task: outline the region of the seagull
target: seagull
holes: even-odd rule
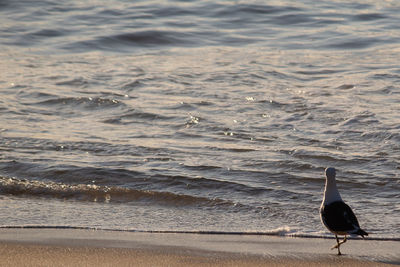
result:
[[[322,222],[330,232],[331,232],[335,235],[337,243],[332,249],[338,248],[338,255],[341,255],[340,249],[340,245],[347,241],[347,235],[360,235],[364,240],[364,236],[368,236],[368,233],[361,229],[357,219],[350,207],[344,203],[338,191],[335,178],[336,174],[335,168],[330,167],[325,170],[326,180],[323,200],[320,209],[320,217]],[[339,242],[338,235],[344,235],[344,239]]]

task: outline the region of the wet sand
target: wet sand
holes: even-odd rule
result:
[[[400,264],[400,258],[398,254],[400,243],[391,241],[355,240],[350,240],[341,247],[343,255],[338,257],[334,250],[329,250],[335,241],[331,239],[279,237],[275,236],[241,235],[180,234],[151,233],[64,229],[0,229],[0,266],[7,266],[295,266],[329,266],[333,265],[360,266],[385,266]]]

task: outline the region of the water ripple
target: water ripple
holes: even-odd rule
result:
[[[70,205],[86,214],[98,213],[99,208],[106,211],[98,217],[54,216],[56,226],[60,223],[119,226],[121,221],[134,228],[144,222],[153,229],[165,223],[167,229],[248,229],[267,230],[282,226],[301,228],[313,233],[321,231],[318,213],[324,182],[324,167],[337,167],[342,196],[361,212],[360,219],[367,228],[380,229],[379,236],[399,235],[398,197],[399,185],[399,89],[398,44],[400,40],[398,21],[399,5],[396,1],[367,2],[307,1],[249,2],[231,3],[224,1],[185,2],[129,1],[112,0],[106,4],[100,1],[73,2],[25,1],[2,1],[0,5],[2,74],[0,80],[0,191],[5,200],[12,199],[15,207],[4,205],[0,224],[12,225],[16,222],[38,220],[46,226],[50,218],[40,201],[44,199],[46,204]],[[33,212],[20,203],[37,204],[38,209]],[[10,219],[7,215],[22,212]]]

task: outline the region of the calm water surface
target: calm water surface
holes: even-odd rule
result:
[[[343,198],[354,209],[362,227],[376,238],[400,239],[400,66],[398,62],[400,50],[400,4],[395,1],[271,1],[267,4],[255,1],[87,1],[3,1],[0,8],[0,225],[95,227],[110,229],[192,231],[255,231],[278,234],[324,236],[329,234],[320,222],[318,212],[324,185],[324,167],[337,167],[339,188]]]

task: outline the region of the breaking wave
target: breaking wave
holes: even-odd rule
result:
[[[67,199],[83,201],[124,203],[135,202],[149,202],[156,205],[177,206],[233,206],[235,203],[216,198],[212,199],[168,192],[163,192],[148,190],[140,190],[115,186],[101,186],[93,184],[66,184],[47,181],[42,181],[21,179],[0,177],[0,193],[18,196],[40,197],[49,198]]]

